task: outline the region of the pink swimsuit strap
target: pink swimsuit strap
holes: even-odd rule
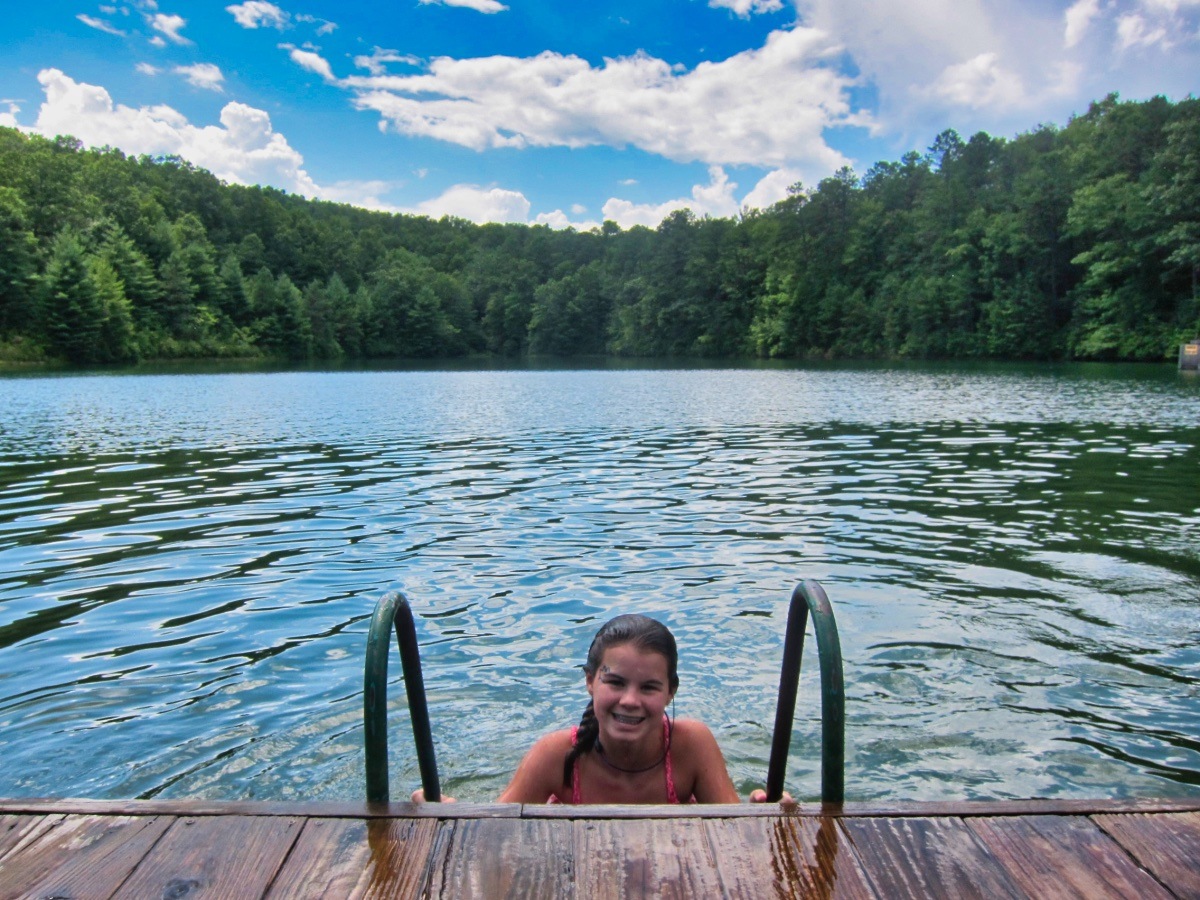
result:
[[[673,772],[671,754],[671,723],[664,712],[663,719],[663,736],[665,749],[664,763],[668,804],[680,804],[676,791],[673,779]],[[577,805],[581,804],[581,784],[579,764],[581,760],[577,757],[574,762],[572,773],[572,802]],[[578,726],[573,726],[571,731],[572,747],[577,743]],[[558,802],[556,797],[552,795],[550,802]]]

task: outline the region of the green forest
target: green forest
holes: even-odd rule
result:
[[[230,185],[178,158],[135,158],[110,148],[89,151],[68,135],[53,140],[0,128],[0,363],[100,364],[177,359],[254,358],[295,361],[437,358],[473,355],[840,359],[1164,360],[1200,331],[1200,100],[1124,102],[1113,94],[1062,126],[1044,125],[1010,139],[943,131],[926,151],[875,164],[861,175],[846,168],[814,186],[795,184],[781,203],[728,219],[674,212],[656,228],[605,226],[590,232],[388,214],[293,196],[271,188]]]

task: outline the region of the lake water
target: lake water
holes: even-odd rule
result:
[[[964,367],[385,371],[0,377],[0,796],[181,797],[236,799],[359,799],[364,797],[361,690],[366,628],[375,601],[389,589],[404,589],[415,608],[443,789],[463,800],[492,800],[536,735],[577,721],[586,697],[579,668],[597,624],[620,611],[639,610],[666,620],[682,647],[676,714],[702,718],[715,730],[742,793],[765,781],[787,602],[800,579],[821,581],[835,606],[845,661],[847,727],[846,796],[852,800],[1198,795],[1200,785],[1200,382],[1166,366]],[[787,788],[802,799],[819,795],[819,720],[815,647],[809,640]],[[392,650],[391,793],[402,797],[419,782],[396,653]]]

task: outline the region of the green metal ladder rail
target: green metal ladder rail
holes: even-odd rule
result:
[[[387,712],[387,675],[390,634],[394,627],[399,649],[425,800],[436,802],[441,800],[441,794],[424,687],[413,615],[407,598],[400,592],[387,593],[377,604],[369,628],[364,677],[364,718],[366,765],[366,790],[368,803],[385,803],[389,801]]]
[[[766,788],[768,802],[776,802],[782,798],[785,771],[790,747],[805,631],[809,615],[811,611],[817,647],[821,686],[822,738],[822,804],[841,804],[844,800],[844,732],[845,721],[842,661],[839,636],[831,605],[822,587],[816,581],[806,580],[795,588],[790,601],[776,714]]]

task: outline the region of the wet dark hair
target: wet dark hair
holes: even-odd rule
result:
[[[605,652],[610,648],[629,644],[644,652],[660,653],[667,661],[669,690],[673,694],[678,688],[678,653],[675,638],[667,627],[655,619],[639,614],[624,614],[611,619],[600,628],[593,639],[583,668],[586,675],[593,678],[598,671]],[[573,766],[579,756],[592,750],[597,743],[599,727],[594,711],[594,704],[589,700],[579,724],[574,745],[565,758],[563,784],[571,784],[573,779]]]

